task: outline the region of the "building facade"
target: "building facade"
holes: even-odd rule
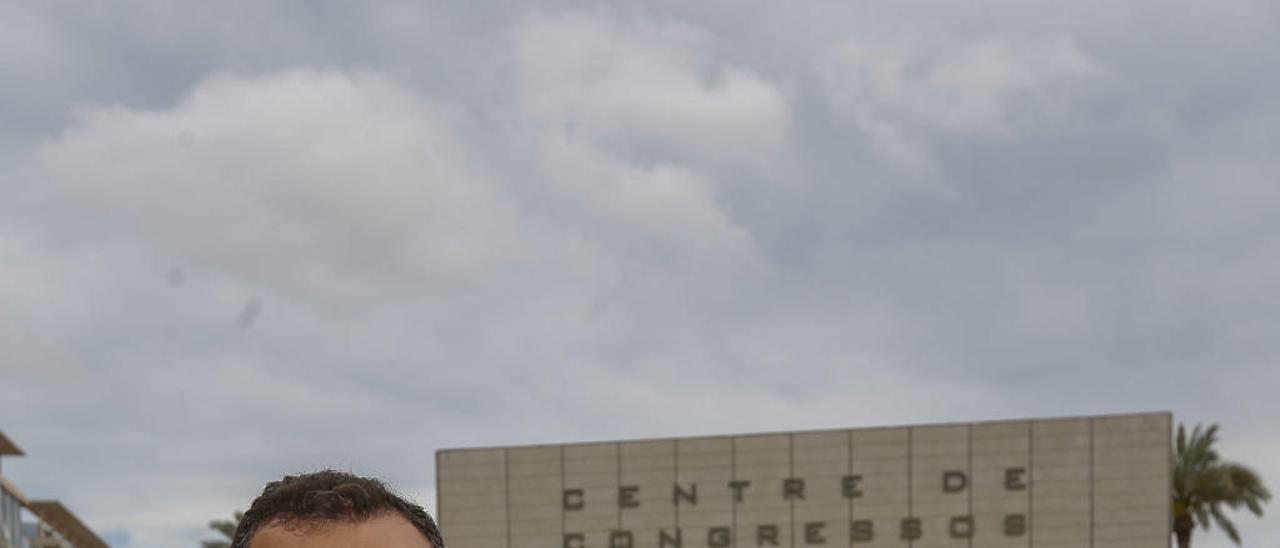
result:
[[[0,431],[0,548],[108,548],[107,544],[60,502],[55,500],[30,500],[3,475],[2,461],[6,457],[24,456],[24,452]]]
[[[437,453],[437,509],[449,548],[723,548],[772,547],[1033,548],[1168,548],[1172,417],[1167,413],[1146,414],[777,433],[553,445],[442,450]]]

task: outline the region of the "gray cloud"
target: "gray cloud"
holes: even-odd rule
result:
[[[439,447],[1161,409],[1190,421],[1221,421],[1230,453],[1280,478],[1269,422],[1275,403],[1280,248],[1275,245],[1280,110],[1275,6],[1242,0],[1215,5],[988,2],[981,7],[903,1],[886,6],[658,2],[618,8],[495,2],[469,7],[388,3],[360,10],[330,3],[191,9],[140,1],[97,12],[73,5],[4,6],[4,88],[0,93],[0,204],[0,416],[31,457],[6,463],[6,472],[32,495],[62,497],[96,527],[131,547],[193,544],[208,520],[242,506],[267,479],[300,468],[334,466],[381,474],[430,502],[432,452]],[[1241,519],[1245,537],[1261,546],[1280,538],[1280,521]],[[263,303],[250,330],[235,325],[248,302]]]

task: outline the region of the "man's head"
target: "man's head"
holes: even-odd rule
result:
[[[435,523],[423,508],[393,493],[381,481],[330,470],[287,477],[268,484],[246,512],[235,532],[231,548],[278,548],[340,546],[367,546],[371,548],[445,548],[440,533]]]

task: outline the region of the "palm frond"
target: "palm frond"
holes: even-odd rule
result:
[[[1212,508],[1212,515],[1216,524],[1220,527],[1235,544],[1241,544],[1241,539],[1238,531],[1235,525],[1229,518],[1224,515],[1217,505]]]
[[[208,527],[223,536],[227,540],[211,540],[201,541],[202,548],[230,548],[230,540],[234,540],[235,531],[243,517],[243,512],[235,511],[232,520],[213,520],[208,523]]]
[[[1216,424],[1194,426],[1189,433],[1185,425],[1180,424],[1175,434],[1172,479],[1172,500],[1175,516],[1184,511],[1201,527],[1207,529],[1217,524],[1237,545],[1241,543],[1237,527],[1224,511],[1244,507],[1257,516],[1262,516],[1263,506],[1271,497],[1260,476],[1252,469],[1242,464],[1222,460],[1216,448],[1219,430]]]

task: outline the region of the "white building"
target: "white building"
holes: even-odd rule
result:
[[[57,500],[30,500],[2,474],[4,469],[0,468],[0,548],[108,548],[108,545]],[[11,440],[0,431],[0,467],[5,457],[20,457],[26,454]]]
[[[437,453],[437,504],[442,532],[450,548],[1168,548],[1170,526],[1171,414],[1143,414],[866,428],[509,447],[449,449]]]

